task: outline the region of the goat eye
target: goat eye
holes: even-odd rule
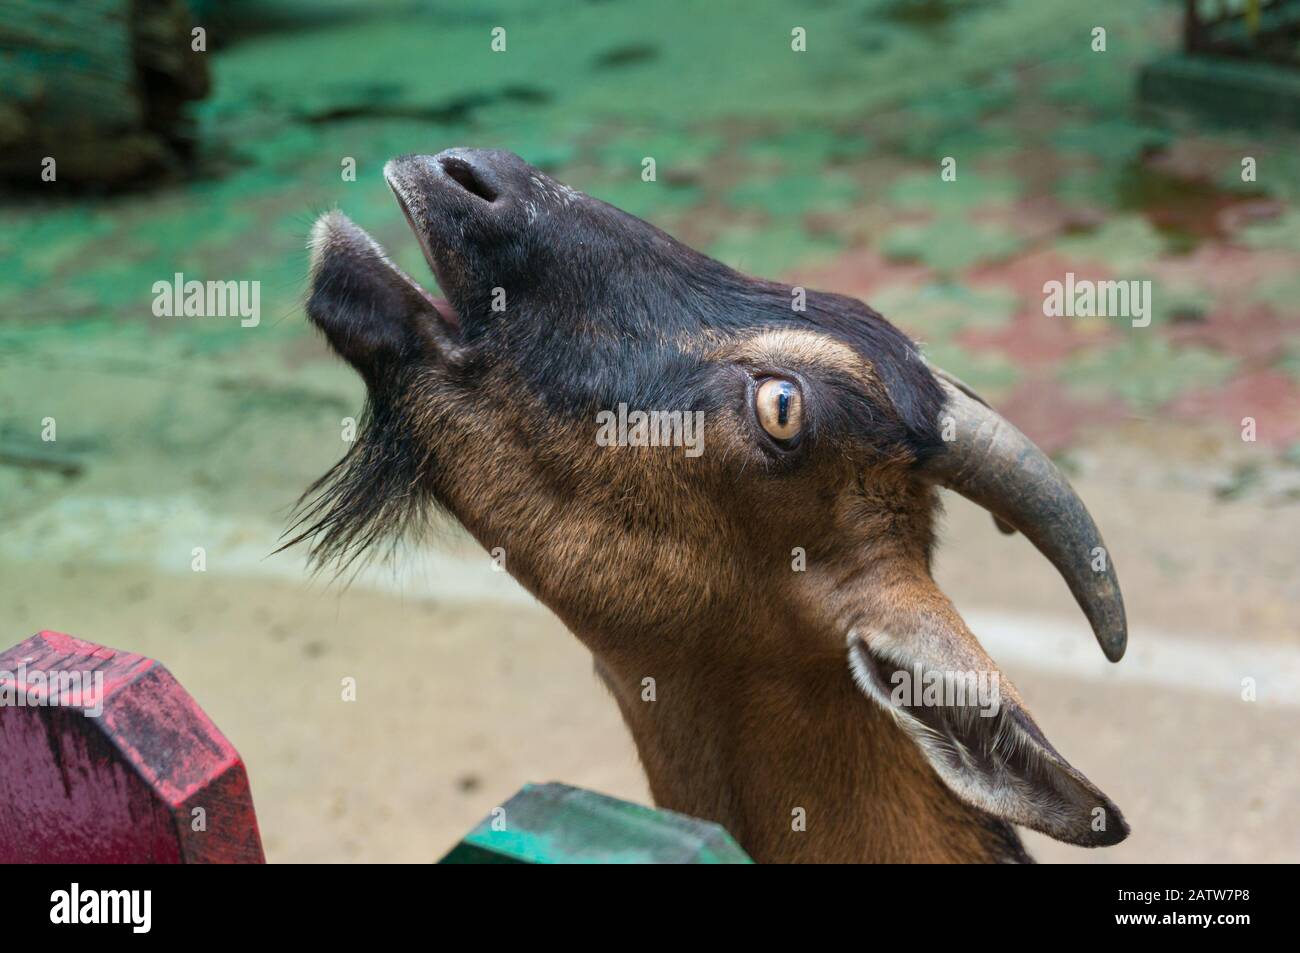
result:
[[[768,379],[758,387],[755,397],[755,411],[760,424],[769,435],[778,440],[787,441],[797,436],[802,428],[802,395],[797,385],[790,380],[780,379]]]

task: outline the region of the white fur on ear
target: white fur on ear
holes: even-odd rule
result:
[[[892,715],[896,723],[916,743],[943,782],[964,801],[1003,819],[1080,846],[1107,846],[1125,839],[1129,829],[1116,805],[1056,752],[1021,705],[1013,688],[1002,692],[1003,676],[989,659],[983,672],[953,672],[913,654],[904,641],[885,631],[854,631],[848,636],[848,666],[860,690]],[[986,673],[998,696],[991,705],[985,697],[970,705],[968,687]]]

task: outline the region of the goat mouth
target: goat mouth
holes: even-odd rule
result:
[[[459,334],[461,327],[460,315],[447,298],[435,296],[422,285],[404,271],[393,264],[394,271],[406,282],[411,285],[430,306],[449,331]],[[437,281],[438,279],[437,269],[426,241],[415,226],[403,202],[402,208],[409,227],[416,235],[427,264]]]
[[[435,315],[444,326],[444,330],[457,335],[460,331],[460,321],[458,313],[446,298],[435,296],[422,285],[394,263],[385,254],[383,263],[402,281],[418,294],[430,307]]]
[[[306,308],[309,319],[327,334],[341,354],[356,353],[363,341],[382,348],[411,330],[424,328],[422,337],[447,352],[459,346],[461,325],[457,311],[447,300],[435,296],[393,262],[381,244],[337,209],[323,214],[313,226],[309,246],[311,250],[311,289]]]
[[[384,169],[385,180],[401,208],[408,227],[417,240],[427,266],[440,287],[446,287],[445,279],[431,244],[427,230],[420,226],[412,210],[412,200],[408,189],[403,182],[396,162],[388,162]],[[460,316],[447,298],[435,297],[408,276],[402,275],[416,286],[441,317],[452,329],[459,331],[461,325]]]

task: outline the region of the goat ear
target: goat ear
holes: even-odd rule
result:
[[[854,678],[862,691],[892,714],[899,726],[914,740],[945,784],[965,801],[1001,819],[1039,831],[1063,842],[1089,847],[1108,846],[1122,841],[1130,831],[1116,805],[1053,748],[1024,707],[1016,691],[949,606],[946,611],[919,621],[919,625],[851,633],[848,657]]]

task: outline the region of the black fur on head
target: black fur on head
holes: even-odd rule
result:
[[[313,235],[312,291],[306,311],[337,352],[363,375],[369,392],[368,409],[356,442],[344,458],[303,495],[286,545],[310,540],[313,561],[347,565],[363,550],[421,524],[431,503],[439,502],[439,468],[461,465],[427,433],[435,404],[474,416],[517,400],[546,408],[546,420],[528,419],[521,410],[512,425],[520,439],[544,446],[548,431],[559,426],[588,426],[597,411],[619,405],[717,412],[736,403],[735,365],[717,356],[717,345],[776,330],[810,331],[848,346],[881,387],[865,388],[860,377],[830,367],[806,370],[810,417],[803,455],[847,439],[884,457],[919,463],[938,450],[942,392],[912,342],[876,312],[851,297],[808,291],[802,311],[792,308],[792,287],[745,276],[683,245],[640,219],[561,185],[509,153],[450,149],[441,155],[405,157],[390,163],[385,173],[447,298],[434,298],[393,264],[374,240],[337,211],[320,219]],[[761,447],[760,470],[777,476],[798,465],[798,457]],[[457,444],[457,453],[489,453],[488,449]]]

